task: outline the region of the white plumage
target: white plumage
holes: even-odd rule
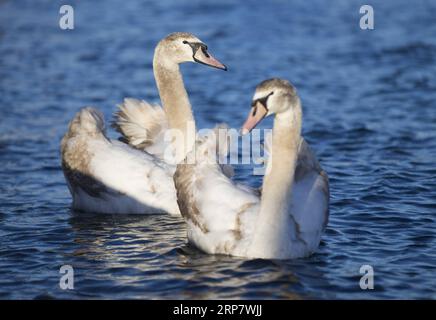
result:
[[[73,199],[73,208],[79,210],[103,213],[126,213],[143,214],[167,212],[174,215],[180,214],[176,201],[174,185],[172,178],[175,168],[165,163],[154,156],[135,149],[121,142],[108,139],[105,134],[103,117],[98,110],[91,108],[84,108],[76,114],[70,125],[69,129],[63,140],[61,149],[63,161],[62,165]]]
[[[153,68],[160,96],[165,110],[158,106],[153,106],[144,101],[129,98],[124,101],[116,115],[114,126],[123,136],[123,142],[109,140],[105,134],[103,114],[93,108],[85,108],[78,112],[71,122],[61,144],[62,166],[67,183],[73,198],[73,209],[103,213],[126,213],[145,214],[166,212],[173,215],[181,214],[176,201],[176,193],[173,180],[173,174],[175,170],[174,162],[177,150],[184,157],[189,148],[184,142],[165,142],[165,133],[168,128],[187,134],[188,123],[193,122],[191,107],[179,68],[179,64],[185,62],[197,62],[221,69],[226,68],[207,51],[207,46],[190,33],[173,33],[162,39],[156,47],[153,62]],[[195,125],[190,132],[195,140]]]
[[[225,254],[245,257],[286,259],[306,256],[314,252],[318,246],[324,229],[328,220],[329,190],[328,179],[306,142],[299,135],[298,119],[301,112],[295,110],[300,108],[299,99],[295,98],[293,108],[277,114],[274,127],[272,146],[265,146],[273,155],[268,160],[267,171],[261,191],[234,182],[224,174],[222,168],[211,155],[215,150],[215,138],[210,136],[198,141],[196,148],[197,161],[195,165],[179,164],[174,177],[180,210],[188,225],[188,238],[191,243],[205,252],[213,254]],[[280,104],[281,90],[290,95],[291,89],[290,84],[274,81],[258,86],[257,97],[265,96],[273,89],[275,97],[268,106],[270,113],[274,112],[274,105]]]

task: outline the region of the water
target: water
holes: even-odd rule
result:
[[[219,1],[114,1],[69,1],[75,8],[75,31],[61,31],[58,26],[60,1],[30,1],[0,1],[0,298],[182,298],[369,298],[436,298],[436,203],[436,127],[436,22],[436,3],[432,1],[373,1],[375,12],[375,31],[363,31],[358,26],[360,1],[335,1],[329,6],[323,1]],[[310,258],[291,261],[268,261],[206,255],[186,245],[185,228],[182,219],[163,216],[115,216],[74,214],[70,209],[71,200],[60,167],[59,144],[68,122],[82,105],[96,105],[109,117],[123,97],[129,96],[158,101],[151,66],[153,48],[159,39],[172,31],[191,31],[208,43],[211,52],[230,67],[227,73],[197,65],[186,65],[182,68],[199,127],[210,127],[221,121],[238,128],[244,120],[256,83],[273,75],[290,79],[298,88],[304,107],[304,135],[316,151],[331,181],[331,218],[318,252]],[[59,267],[66,263],[75,268],[75,289],[67,292],[59,288]],[[375,290],[361,291],[359,268],[365,264],[372,265],[375,272]],[[237,170],[237,179],[257,186],[260,182],[260,177],[253,177],[249,165]],[[267,120],[262,127],[272,126]]]

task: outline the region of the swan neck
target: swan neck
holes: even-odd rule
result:
[[[153,68],[157,86],[163,107],[165,111],[170,129],[174,130],[183,134],[186,149],[183,149],[182,153],[186,155],[187,151],[191,149],[195,140],[195,124],[191,106],[178,63],[171,62],[168,57],[164,54],[164,50],[158,46],[155,51],[153,63]]]
[[[280,114],[275,117],[274,122],[272,144],[271,160],[268,166],[266,174],[263,181],[262,206],[265,210],[264,215],[281,214],[288,209],[283,205],[288,202],[293,182],[298,153],[299,144],[301,136],[300,131],[301,124],[297,116],[292,114],[285,116]]]
[[[289,240],[289,236],[283,237],[293,232],[290,219],[290,210],[292,190],[296,165],[298,156],[298,152],[301,136],[301,109],[296,112],[286,112],[275,116],[272,141],[272,149],[263,183],[260,209],[258,218],[256,222],[256,231],[253,238],[252,246],[252,250],[256,250],[256,256],[263,256],[267,258],[270,256],[281,256],[285,252],[284,247],[288,246]]]

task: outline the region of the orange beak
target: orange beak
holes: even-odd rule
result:
[[[266,115],[269,112],[261,102],[257,101],[255,105],[252,108],[246,120],[241,129],[241,135],[245,135],[252,131],[257,125]]]
[[[226,71],[227,71],[227,67],[211,55],[208,51],[204,50],[204,51],[200,48],[195,52],[194,56],[194,60],[199,63],[203,64],[220,69]]]

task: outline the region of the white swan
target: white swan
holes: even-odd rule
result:
[[[272,79],[263,82],[257,86],[250,114],[242,129],[243,134],[249,133],[266,115],[275,114],[271,152],[261,192],[236,183],[224,175],[213,156],[215,139],[202,139],[196,146],[197,163],[193,165],[187,164],[178,164],[174,177],[180,210],[187,223],[189,241],[204,252],[214,254],[225,254],[245,257],[281,259],[295,258],[309,255],[317,249],[323,231],[328,221],[329,187],[327,174],[322,170],[310,148],[300,135],[302,112],[299,98],[294,88],[287,80]]]
[[[145,152],[137,150],[122,142],[109,140],[105,133],[103,114],[93,108],[88,107],[79,111],[70,123],[69,127],[61,142],[62,168],[73,199],[72,207],[77,210],[102,213],[131,213],[142,214],[166,212],[178,216],[180,212],[176,200],[176,193],[173,180],[175,165],[170,165],[161,159],[162,147],[156,147],[157,152]],[[227,68],[208,53],[206,45],[193,35],[186,33],[174,33],[161,40],[155,50],[153,65],[154,72],[165,113],[155,107],[149,107],[150,112],[155,112],[155,116],[145,120],[142,124],[147,136],[146,145],[152,149],[155,139],[154,133],[168,127],[180,130],[187,136],[189,128],[186,123],[193,122],[191,108],[179,69],[179,64],[185,62],[196,62],[222,69]]]

